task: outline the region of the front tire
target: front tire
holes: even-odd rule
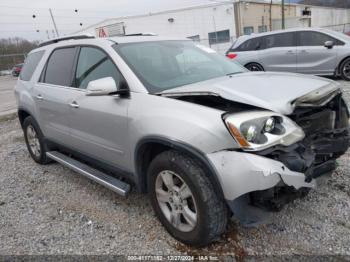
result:
[[[49,160],[46,155],[47,150],[47,146],[44,140],[44,137],[38,125],[34,119],[30,116],[24,120],[23,126],[24,136],[27,147],[28,150],[31,156],[34,161],[40,164],[46,164],[50,162],[50,158]]]
[[[152,162],[148,170],[148,190],[150,197],[152,206],[158,218],[169,233],[176,239],[188,245],[201,246],[206,245],[218,238],[221,234],[225,232],[228,220],[228,210],[224,201],[215,193],[213,185],[208,178],[200,164],[193,159],[176,151],[171,150],[160,153]]]

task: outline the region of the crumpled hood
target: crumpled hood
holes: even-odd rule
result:
[[[208,94],[216,95],[229,100],[254,106],[266,109],[283,114],[288,115],[294,111],[295,104],[298,103],[298,99],[304,103],[308,100],[314,102],[323,97],[328,97],[339,90],[339,84],[329,79],[312,76],[308,76],[299,74],[268,72],[248,72],[214,79],[167,90],[159,94],[166,96],[199,95]]]

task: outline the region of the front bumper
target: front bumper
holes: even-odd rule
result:
[[[261,156],[249,153],[233,151],[221,151],[206,155],[213,165],[214,166],[226,200],[228,201],[232,201],[245,194],[251,192],[264,190],[278,186],[288,186],[293,187],[297,190],[301,188],[314,188],[316,185],[316,181],[305,182],[305,174],[303,173],[291,171],[281,162]]]

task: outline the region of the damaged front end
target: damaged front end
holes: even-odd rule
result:
[[[336,83],[331,83],[298,97],[294,95],[294,101],[287,96],[275,101],[280,111],[273,110],[277,106],[262,106],[266,104],[259,95],[259,103],[254,99],[255,103],[245,103],[231,98],[228,94],[228,88],[226,93],[214,92],[174,92],[161,95],[223,111],[223,119],[227,129],[235,140],[239,148],[228,148],[207,154],[207,157],[215,169],[223,191],[226,201],[237,218],[245,225],[250,226],[262,223],[270,216],[268,211],[278,211],[295,199],[303,197],[316,185],[317,178],[333,172],[336,167],[336,159],[342,155],[348,150],[350,143],[349,118],[349,110]],[[267,122],[272,119],[276,121]]]
[[[215,162],[221,177],[224,189],[227,194],[227,202],[233,212],[244,226],[254,226],[266,222],[270,216],[269,211],[279,211],[288,203],[296,199],[306,196],[310,189],[315,187],[317,178],[324,175],[332,173],[336,167],[336,159],[345,153],[350,145],[349,112],[340,92],[322,105],[314,106],[297,106],[292,114],[288,116],[302,129],[305,135],[303,139],[288,146],[279,144],[260,151],[252,152],[227,151],[214,154],[210,156],[212,161]]]
[[[279,161],[285,165],[292,171],[303,173],[305,174],[305,182],[309,182],[319,177],[330,173],[336,169],[336,159],[345,153],[348,149],[350,145],[349,116],[349,111],[341,95],[342,94],[338,94],[321,106],[316,107],[313,105],[301,106],[297,106],[294,111],[289,117],[297,123],[303,130],[305,134],[305,138],[301,141],[288,147],[282,146],[275,146],[260,152],[258,154],[265,157]],[[285,204],[296,198],[304,196],[308,191],[306,188],[296,189],[292,187],[276,187],[261,191],[256,191],[251,193],[251,203],[256,206],[262,207],[269,210],[276,211],[280,210]]]

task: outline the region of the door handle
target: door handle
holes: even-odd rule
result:
[[[68,105],[70,105],[70,107],[75,108],[79,108],[79,106],[77,102],[75,101],[74,101]]]
[[[294,54],[294,51],[293,50],[289,50],[288,52],[287,50],[287,54]]]
[[[302,50],[299,52],[304,53],[309,53],[305,50]]]
[[[39,94],[35,97],[39,100],[43,100],[44,99],[42,95],[40,94]]]

